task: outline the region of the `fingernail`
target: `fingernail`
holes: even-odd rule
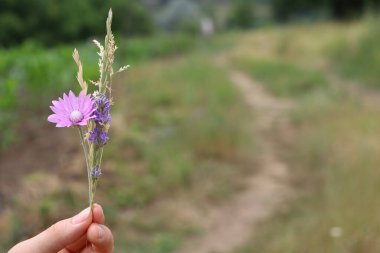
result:
[[[73,224],[77,224],[81,223],[86,220],[89,215],[89,213],[90,209],[88,208],[86,208],[86,209],[82,211],[78,214],[72,218],[72,222]]]
[[[99,239],[103,238],[105,234],[105,230],[102,225],[97,225],[98,227],[98,237]]]

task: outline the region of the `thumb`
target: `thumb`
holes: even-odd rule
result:
[[[50,253],[57,252],[79,239],[79,238],[85,234],[92,221],[92,215],[90,215],[90,208],[87,208],[75,216],[71,218],[60,221],[56,223],[41,233],[34,237],[26,241],[22,242],[9,251],[9,253],[29,252],[34,253]]]

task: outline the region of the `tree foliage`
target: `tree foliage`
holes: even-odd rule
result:
[[[101,0],[48,0],[50,1],[42,0],[0,0],[0,7],[0,44],[3,46],[12,46],[20,43],[26,40],[31,39],[46,45],[51,45],[59,43],[75,41],[88,38],[92,36],[103,36],[105,28],[103,22],[106,17],[109,8],[112,8],[115,16],[113,28],[116,33],[123,33],[128,35],[145,34],[152,32],[154,27],[152,19],[142,6],[137,1],[129,0],[111,0],[107,1]]]
[[[355,18],[361,16],[367,9],[371,8],[376,11],[380,3],[380,0],[272,0],[272,6],[275,18],[281,21],[287,21],[291,19],[304,16],[313,17],[321,13],[329,14],[332,18],[337,19],[346,19]]]
[[[231,7],[227,23],[229,27],[232,27],[243,28],[243,29],[252,27],[254,19],[254,15],[252,1],[248,0],[236,0],[238,1],[234,1]]]

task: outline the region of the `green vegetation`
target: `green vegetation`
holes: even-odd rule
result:
[[[291,253],[304,252],[375,252],[380,249],[379,238],[379,227],[380,221],[374,212],[380,208],[380,202],[377,197],[380,174],[378,169],[380,145],[377,141],[380,135],[380,117],[377,110],[364,107],[356,102],[330,97],[330,104],[321,108],[321,104],[316,98],[312,101],[306,102],[300,105],[297,113],[302,115],[296,123],[297,139],[288,149],[291,153],[290,161],[295,179],[295,185],[304,191],[303,197],[298,201],[287,211],[280,214],[270,222],[262,224],[259,229],[260,233],[256,235],[255,240],[237,252],[264,252],[268,253],[277,252]]]
[[[238,190],[240,174],[245,173],[245,164],[248,160],[246,152],[250,145],[248,133],[245,128],[249,120],[245,115],[246,109],[239,99],[239,95],[233,88],[227,77],[219,67],[212,67],[205,56],[193,56],[178,60],[161,61],[135,68],[134,73],[128,80],[125,103],[117,104],[116,114],[124,112],[122,108],[128,108],[126,122],[130,122],[129,131],[122,133],[105,154],[106,159],[112,161],[112,165],[115,169],[114,176],[122,179],[123,183],[115,184],[113,180],[103,185],[106,192],[106,197],[116,209],[128,207],[148,207],[156,201],[164,202],[166,198],[175,199],[188,198],[187,202],[195,202],[199,204],[210,201],[219,202]],[[132,224],[128,223],[122,228],[129,233],[133,231],[138,235],[137,239],[126,239],[125,232],[120,232],[120,241],[125,245],[120,247],[127,252],[172,252],[180,244],[182,236],[194,232],[195,226],[187,221],[180,224],[177,217],[181,215],[181,211],[168,216],[162,208],[156,211],[150,222],[141,212]],[[129,155],[123,157],[119,155],[121,150]],[[145,76],[145,70],[149,68],[150,76]]]
[[[20,47],[14,48],[10,50],[0,50],[2,57],[0,61],[0,98],[0,129],[1,149],[6,147],[14,140],[13,130],[19,118],[22,118],[22,114],[15,112],[23,112],[25,107],[33,110],[26,110],[26,112],[32,112],[47,108],[48,103],[40,104],[44,101],[48,101],[55,97],[62,95],[63,91],[77,88],[75,79],[76,67],[72,57],[72,52],[75,45],[62,46],[50,49],[45,49],[35,44],[28,43]],[[153,39],[134,39],[124,40],[119,43],[118,55],[117,59],[121,65],[126,64],[123,59],[128,59],[128,64],[132,64],[156,57],[168,56],[177,54],[188,50],[195,47],[197,42],[195,38],[182,35],[167,37],[156,37]],[[87,44],[80,44],[76,46],[81,55],[85,70],[85,78],[88,80],[96,79],[98,70],[96,54],[97,49],[95,45]]]
[[[258,252],[273,253],[282,252],[286,253],[317,252],[376,252],[380,250],[379,237],[380,220],[375,215],[380,206],[377,195],[380,175],[378,168],[380,161],[378,154],[380,150],[380,116],[377,109],[378,103],[374,106],[366,104],[366,96],[348,97],[345,87],[331,82],[327,87],[340,87],[336,89],[316,89],[312,86],[304,91],[297,83],[308,73],[316,73],[315,88],[320,84],[326,85],[326,77],[332,73],[339,77],[338,70],[346,78],[355,76],[359,88],[374,95],[376,91],[366,91],[366,86],[377,87],[376,76],[378,46],[375,42],[376,32],[368,33],[376,23],[365,21],[360,25],[352,24],[353,29],[349,34],[344,26],[336,26],[330,31],[316,27],[291,27],[275,31],[264,31],[266,38],[272,40],[278,36],[285,38],[294,38],[291,44],[282,47],[280,39],[265,55],[265,60],[247,60],[244,55],[256,55],[248,51],[248,47],[234,57],[242,69],[251,73],[275,94],[291,96],[297,103],[297,107],[289,113],[292,120],[292,129],[296,134],[292,141],[283,141],[281,136],[277,137],[291,170],[292,182],[297,192],[298,198],[285,210],[281,210],[271,219],[255,228],[256,233],[245,245],[234,252],[243,253],[254,253]],[[307,69],[294,66],[306,62]],[[323,40],[317,40],[323,36],[322,31],[325,36]],[[326,65],[321,67],[320,61]],[[310,41],[319,41],[314,44]]]
[[[272,28],[241,34],[227,34],[200,46],[194,37],[178,36],[133,39],[119,42],[119,64],[132,64],[130,71],[116,78],[113,93],[116,101],[111,130],[111,142],[104,152],[104,172],[96,200],[105,207],[107,223],[115,232],[117,252],[140,253],[175,252],[189,236],[201,233],[204,211],[211,206],[215,208],[242,190],[244,180],[255,166],[255,138],[265,140],[266,136],[251,136],[253,131],[247,131],[255,122],[230,81],[226,67],[215,64],[221,52],[231,67],[240,69],[256,79],[274,95],[294,101],[294,108],[289,113],[290,124],[274,125],[270,140],[275,142],[276,150],[289,166],[291,183],[296,193],[296,198],[269,220],[255,227],[255,233],[236,253],[380,252],[380,220],[375,213],[380,207],[378,192],[380,180],[379,163],[380,141],[380,102],[374,106],[367,103],[366,92],[377,95],[379,62],[378,58],[380,33],[376,31],[377,19],[350,24],[321,24]],[[8,147],[20,118],[48,114],[47,101],[67,90],[77,86],[75,79],[75,65],[71,57],[73,45],[44,49],[30,42],[18,48],[1,51],[0,71],[0,144]],[[58,173],[29,165],[31,171],[22,176],[20,192],[8,198],[10,204],[0,215],[0,228],[4,232],[0,239],[0,248],[5,248],[59,219],[72,215],[73,210],[81,209],[87,198],[86,188],[81,180],[80,160],[73,150],[72,161],[63,163],[67,171]],[[85,44],[78,44],[87,79],[94,79],[97,70],[95,48]],[[352,95],[343,84],[345,79],[354,78],[364,95]],[[275,127],[288,128],[291,140]],[[332,76],[343,79],[335,84]],[[368,92],[367,87],[375,88]]]
[[[317,19],[325,18],[330,16],[335,19],[350,19],[360,17],[364,13],[370,9],[374,11],[378,11],[379,5],[379,0],[351,1],[329,0],[272,0],[272,6],[274,13],[274,17],[279,20],[284,21],[304,19],[311,21]]]
[[[290,63],[278,61],[262,59],[243,58],[236,60],[238,66],[248,72],[270,90],[273,94],[281,96],[300,96],[319,89],[323,89],[327,87],[328,83],[322,73],[318,71],[300,67]]]
[[[143,61],[134,65],[126,76],[116,82],[114,88],[115,104],[111,134],[112,144],[105,149],[104,159],[106,171],[98,190],[97,200],[106,208],[107,224],[113,228],[117,244],[117,252],[139,253],[158,252],[171,253],[180,246],[183,238],[199,231],[200,224],[184,216],[181,206],[192,207],[219,203],[238,191],[242,185],[242,179],[247,172],[247,165],[251,159],[252,140],[246,128],[251,122],[247,109],[240,99],[240,95],[234,88],[223,68],[212,65],[206,54],[193,53],[179,58],[162,59],[149,62]],[[36,199],[33,205],[23,204],[22,198],[14,197],[13,204],[14,221],[22,220],[26,231],[30,226],[37,231],[53,221],[69,215],[73,209],[82,208],[87,197],[85,191],[78,190],[71,178],[68,182],[55,183],[55,187]],[[49,172],[37,171],[25,177],[24,186],[35,190],[43,182],[44,188],[55,176]],[[3,239],[3,245],[9,245],[21,239],[18,234],[24,232],[17,224],[8,224],[9,232]]]
[[[64,1],[54,0],[47,1],[39,0],[30,1],[26,0],[1,0],[0,5],[0,26],[4,28],[0,32],[0,46],[9,48],[24,43],[29,40],[49,46],[76,42],[103,35],[104,28],[103,23],[109,8],[113,8],[116,17],[114,21],[113,28],[116,34],[131,36],[136,35],[150,35],[161,30],[190,33],[195,34],[199,32],[200,20],[204,17],[211,17],[215,22],[218,28],[250,28],[261,23],[271,23],[278,21],[306,20],[311,21],[330,18],[337,19],[351,19],[359,17],[369,11],[377,13],[380,5],[378,0],[358,0],[352,1],[330,0],[266,0],[254,1],[250,0],[220,1],[210,0],[206,1],[194,0],[144,0],[140,1],[128,0],[83,0],[79,2],[75,0],[68,0]],[[260,22],[260,16],[266,17]]]
[[[68,0],[63,1],[55,0],[48,1],[38,0],[31,1],[25,0],[15,1],[9,0],[5,0],[0,2],[0,26],[4,28],[0,32],[0,45],[8,47],[17,45],[31,39],[40,43],[47,45],[53,45],[87,39],[95,36],[103,36],[104,30],[104,20],[110,7],[114,9],[114,15],[118,17],[113,24],[113,30],[117,33],[121,33],[125,35],[144,35],[151,34],[154,29],[154,24],[152,18],[139,2],[130,0],[111,0],[106,2],[101,0],[82,1]]]
[[[365,24],[363,33],[356,41],[349,41],[346,37],[341,38],[331,50],[331,57],[337,69],[346,77],[355,79],[365,85],[376,88],[380,88],[380,71],[379,73],[380,65],[380,58],[378,57],[380,54],[380,44],[378,43],[380,39],[380,32],[378,28],[380,22],[380,18],[369,18],[363,22]]]
[[[247,29],[252,27],[254,22],[254,16],[253,5],[251,1],[247,0],[239,0],[234,2],[230,9],[229,18],[227,22],[228,22],[228,26],[235,28],[238,28]]]
[[[222,70],[216,67],[212,67],[205,57],[192,57],[185,60],[167,61],[164,67],[158,64],[150,64],[150,76],[139,75],[141,69],[134,69],[135,73],[129,81],[129,87],[126,93],[131,95],[126,99],[126,104],[118,107],[134,108],[128,112],[127,121],[131,124],[128,132],[124,136],[120,136],[117,142],[107,152],[114,153],[118,150],[128,149],[134,155],[128,159],[131,167],[135,161],[143,170],[137,173],[132,170],[125,169],[125,160],[118,161],[117,157],[112,157],[116,167],[121,167],[118,171],[127,183],[124,187],[119,185],[107,187],[111,196],[117,195],[121,197],[116,204],[123,206],[132,206],[144,204],[181,186],[186,185],[191,186],[198,173],[216,173],[215,168],[219,166],[218,172],[222,174],[225,167],[232,168],[234,162],[243,159],[243,154],[246,137],[245,124],[236,123],[244,120],[245,111],[237,93],[233,88],[226,75],[217,74]],[[222,196],[229,192],[228,183],[223,179],[215,181],[214,190],[223,190]],[[202,183],[196,180],[198,188]],[[227,164],[218,164],[225,160]]]

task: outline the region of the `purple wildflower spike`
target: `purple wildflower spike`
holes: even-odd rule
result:
[[[90,136],[89,136],[88,140],[92,142],[96,145],[98,146],[102,146],[106,145],[109,139],[108,134],[107,132],[101,130],[99,126],[96,126],[93,131],[90,132]]]
[[[91,172],[91,177],[96,178],[100,177],[102,174],[101,169],[99,165],[96,165]]]
[[[108,99],[105,95],[100,95],[100,96],[95,98],[95,102],[97,109],[94,113],[95,117],[94,120],[96,123],[105,125],[109,123],[111,120],[112,119],[110,115],[110,103]]]
[[[69,95],[63,94],[63,99],[59,97],[58,101],[54,100],[52,102],[53,106],[49,106],[54,113],[49,116],[48,119],[49,122],[56,123],[56,127],[61,127],[82,126],[87,125],[87,121],[94,118],[93,114],[96,109],[93,101],[89,95],[86,96],[82,91],[77,98],[74,93],[70,90]]]

